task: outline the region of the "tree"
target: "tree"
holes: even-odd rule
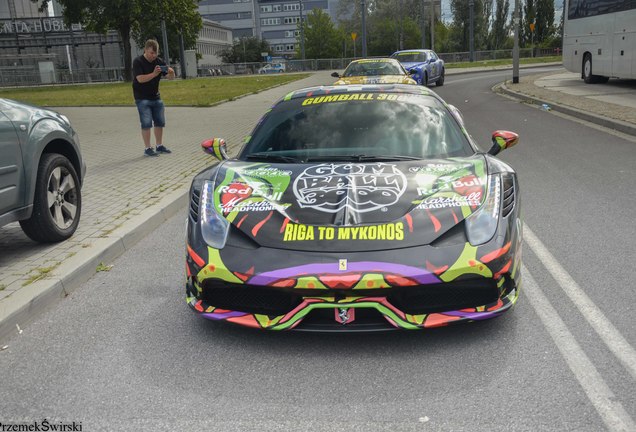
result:
[[[191,49],[195,47],[199,31],[202,26],[202,21],[197,9],[189,9],[189,13],[184,13],[179,20],[169,20],[165,18],[169,52],[170,58],[174,61],[178,59],[180,62],[180,45],[179,36],[183,36],[184,45],[184,49]],[[161,45],[163,42],[161,30],[161,15],[145,15],[140,23],[138,32],[133,33],[133,37],[138,46],[142,47],[147,39],[156,39]],[[166,6],[170,3],[175,3],[174,0],[165,1]],[[171,14],[174,6],[167,6]],[[186,0],[195,4],[197,3],[190,0]]]
[[[509,7],[509,0],[496,0],[496,8],[495,15],[489,38],[489,49],[495,50],[500,49],[506,45],[506,42],[509,37],[510,29],[510,24],[508,23]]]
[[[353,49],[354,43],[358,47],[356,53],[358,56],[361,52],[360,44],[362,32],[361,31],[361,6],[359,0],[340,0],[337,2],[336,15],[338,24],[337,26],[340,31],[345,37],[344,41],[346,45],[345,56],[346,57],[350,55],[353,56],[354,48]],[[358,36],[355,42],[351,39],[350,34],[356,32]]]
[[[243,37],[239,39],[235,39],[232,47],[224,50],[220,54],[220,56],[225,63],[235,63],[258,62],[262,61],[261,52],[270,52],[270,47],[267,42],[257,37],[251,36],[253,37]]]
[[[305,52],[306,58],[313,58],[315,59],[339,57],[342,40],[329,15],[323,9],[315,8],[308,13],[302,23],[299,23],[298,28],[302,27],[304,33],[305,43]],[[298,40],[300,46],[300,34],[299,34]]]
[[[469,5],[467,0],[451,0],[451,9],[454,18],[451,31],[454,46],[452,51],[467,51],[469,48],[469,28],[470,24],[469,19]],[[475,50],[480,50],[486,48],[488,31],[483,12],[483,0],[474,0],[474,25],[473,29]]]
[[[533,35],[530,28],[531,23],[535,24],[535,33],[536,31],[536,15],[535,0],[526,0],[526,3],[523,9],[524,11],[524,17],[522,21],[519,21],[522,23],[520,33],[520,40],[519,42],[521,46],[529,46],[532,42]]]
[[[63,8],[63,16],[67,24],[80,23],[85,26],[87,30],[99,33],[104,33],[108,30],[117,30],[124,48],[124,79],[128,81],[132,79],[131,37],[138,41],[143,39],[144,35],[154,33],[157,24],[163,16],[167,25],[176,35],[181,30],[184,35],[184,39],[191,42],[195,38],[202,26],[196,0],[57,0]],[[50,0],[30,0],[34,3],[40,3],[40,10],[45,10]]]
[[[536,9],[536,16],[535,39],[540,44],[552,37],[555,31],[554,24],[554,18],[555,12],[553,0],[537,0]]]
[[[370,56],[388,56],[400,49],[411,49],[420,48],[421,44],[421,33],[418,24],[413,17],[405,17],[402,22],[401,34],[402,42],[400,47],[400,24],[391,18],[374,15],[370,20],[369,25],[370,30],[368,41],[368,51]]]
[[[390,55],[395,50],[421,48],[422,7],[421,0],[377,0],[372,3],[373,7],[368,17],[368,46],[370,55]]]

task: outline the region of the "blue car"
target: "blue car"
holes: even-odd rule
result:
[[[412,77],[418,84],[427,85],[434,83],[438,86],[444,85],[445,73],[444,61],[438,57],[434,51],[427,49],[415,49],[413,50],[404,50],[393,53],[390,57],[399,60]]]

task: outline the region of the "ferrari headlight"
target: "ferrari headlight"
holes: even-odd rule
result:
[[[215,208],[214,201],[214,183],[207,181],[203,185],[200,203],[200,211],[201,229],[203,238],[209,246],[218,249],[222,249],[225,245],[228,236],[230,224],[227,220],[220,215]]]
[[[483,244],[489,241],[494,235],[496,231],[499,217],[500,209],[501,182],[500,175],[491,175],[488,180],[489,186],[487,190],[487,195],[484,204],[475,212],[465,219],[466,227],[466,234],[471,245],[475,246]]]

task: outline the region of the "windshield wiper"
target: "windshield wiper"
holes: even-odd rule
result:
[[[288,163],[299,163],[303,161],[293,157],[275,154],[267,153],[256,153],[245,156],[246,159],[251,160],[259,160],[274,161],[278,161]]]
[[[324,161],[355,161],[359,162],[372,161],[392,161],[415,160],[419,160],[422,158],[413,156],[395,155],[367,155],[362,154],[358,155],[330,155],[308,158],[307,157],[307,162]]]

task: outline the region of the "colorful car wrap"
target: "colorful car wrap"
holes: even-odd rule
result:
[[[496,317],[511,308],[518,298],[521,281],[521,226],[518,185],[515,173],[509,166],[489,155],[478,153],[470,157],[384,162],[353,163],[331,162],[309,163],[272,163],[226,160],[200,173],[193,182],[187,229],[186,266],[187,304],[205,318],[267,330],[362,331],[429,328]],[[499,217],[491,238],[475,246],[468,240],[467,229],[486,204],[495,201]],[[206,239],[207,222],[211,217],[228,224],[227,241],[215,248]],[[315,92],[307,93],[313,97],[321,97]]]

